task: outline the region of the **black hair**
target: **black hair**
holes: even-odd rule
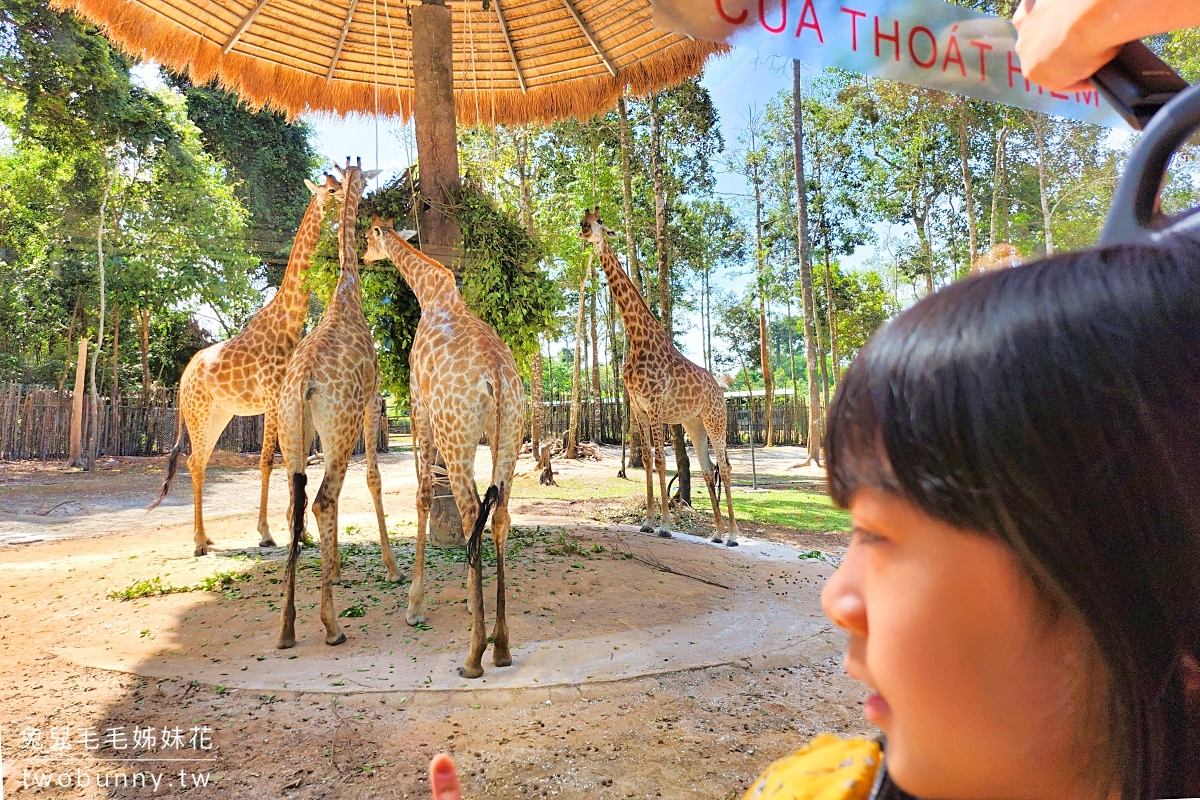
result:
[[[1189,741],[1189,711],[1183,681],[1184,659],[1200,657],[1200,242],[1179,239],[1155,246],[1118,246],[1058,256],[1025,266],[966,279],[920,301],[881,329],[848,368],[829,410],[827,445],[831,495],[844,508],[860,486],[877,487],[903,498],[941,521],[997,537],[1010,545],[1051,605],[1076,612],[1094,639],[1108,677],[1105,741],[1122,800],[1184,796],[1186,759],[1200,753],[1200,741]]]

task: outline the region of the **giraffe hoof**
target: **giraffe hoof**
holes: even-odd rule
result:
[[[194,557],[199,557],[207,555],[207,545],[200,545],[195,547],[194,552]]]
[[[722,543],[723,539],[721,535],[718,534],[711,537],[710,541],[714,543]]]
[[[737,540],[731,539],[726,542],[726,546],[729,547],[736,547],[740,544],[736,541]]]
[[[277,643],[277,649],[289,649],[294,647],[296,642],[294,635],[287,637],[281,637]]]
[[[669,529],[664,528],[660,528],[657,533],[658,538],[673,538],[671,533]]]
[[[482,666],[473,666],[468,664],[458,668],[458,675],[463,678],[472,679],[481,677],[484,673]]]
[[[502,648],[495,648],[493,652],[493,662],[495,666],[500,667],[510,666],[513,661],[511,653],[507,647]]]
[[[406,623],[411,626],[416,626],[425,622],[425,615],[423,613],[415,615],[406,614]]]
[[[402,583],[405,579],[405,575],[401,572],[397,571],[395,572],[389,572],[387,576],[387,581],[394,583]]]
[[[270,537],[266,537],[257,545],[261,548],[273,548],[277,546],[273,539]]]
[[[642,533],[650,533],[654,532],[654,526],[647,522],[643,523],[639,530]]]
[[[339,632],[336,636],[332,637],[327,635],[325,640],[327,645],[334,646],[340,645],[346,641],[346,637],[344,633]]]

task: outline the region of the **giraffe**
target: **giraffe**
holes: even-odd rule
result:
[[[731,468],[726,451],[726,408],[723,390],[712,375],[683,356],[671,341],[620,264],[607,239],[608,230],[601,222],[598,208],[586,213],[581,224],[581,236],[595,248],[621,315],[630,345],[630,353],[621,371],[630,401],[630,406],[641,432],[643,462],[645,466],[647,504],[641,532],[651,532],[654,500],[651,448],[659,480],[661,516],[658,536],[671,537],[667,492],[664,425],[681,423],[695,446],[713,508],[716,530],[710,541],[737,547],[738,530],[734,515],[730,488]],[[719,488],[714,485],[714,466],[709,454],[710,446],[716,456],[717,470],[724,485],[729,522],[727,536],[719,502]]]
[[[241,334],[197,352],[186,367],[180,382],[177,440],[168,457],[166,474],[158,496],[147,510],[157,507],[169,493],[182,445],[185,425],[191,439],[191,451],[187,463],[193,485],[194,519],[194,556],[204,556],[212,542],[205,535],[202,496],[207,464],[219,436],[233,416],[264,415],[264,432],[260,460],[261,488],[258,527],[261,547],[275,547],[267,521],[267,501],[277,435],[275,400],[287,365],[302,336],[311,297],[305,282],[329,200],[338,198],[341,185],[327,173],[321,186],[304,180],[312,195],[293,244],[283,280],[274,298],[255,314]]]
[[[380,379],[374,339],[362,310],[361,286],[355,240],[357,212],[365,183],[380,171],[362,172],[361,165],[350,167],[349,159],[341,172],[342,206],[338,232],[340,275],[327,309],[316,327],[298,346],[284,375],[278,398],[279,440],[291,492],[288,514],[291,539],[286,571],[285,606],[282,612],[278,648],[289,648],[295,645],[295,579],[304,528],[306,496],[306,454],[315,434],[319,434],[325,463],[325,476],[312,504],[318,525],[321,553],[321,591],[320,616],[326,630],[325,643],[335,646],[345,641],[333,605],[332,585],[340,580],[340,558],[337,541],[338,500],[352,451],[361,433],[366,442],[367,483],[374,503],[387,579],[396,583],[402,579],[389,543],[382,504],[381,481],[375,446],[380,414]]]
[[[415,293],[422,311],[410,354],[411,418],[417,456],[417,549],[406,620],[412,626],[425,621],[423,569],[426,530],[433,493],[432,465],[436,453],[441,455],[468,540],[468,595],[473,622],[471,648],[459,676],[475,679],[483,674],[482,658],[486,645],[481,568],[481,537],[490,509],[494,507],[492,535],[497,561],[496,618],[492,633],[494,665],[500,667],[512,664],[505,608],[504,548],[510,525],[508,505],[517,458],[523,437],[525,391],[512,352],[491,327],[473,315],[464,304],[451,270],[413,248],[402,235],[376,217],[369,231],[365,262],[390,259]],[[492,475],[481,503],[474,479],[474,460],[479,441],[486,436],[492,451]]]

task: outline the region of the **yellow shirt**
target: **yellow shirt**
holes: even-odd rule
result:
[[[804,748],[771,764],[752,785],[742,800],[865,800],[869,797],[882,760],[880,744],[864,738],[843,739],[831,734],[821,734],[814,738]]]

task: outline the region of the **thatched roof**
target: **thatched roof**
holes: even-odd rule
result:
[[[266,106],[293,115],[306,112],[365,113],[411,116],[413,97],[411,34],[407,8],[418,0],[50,0],[56,8],[72,10],[100,25],[111,40],[134,57],[152,59],[202,85],[215,80],[254,107]],[[509,123],[589,116],[611,108],[625,87],[640,94],[699,74],[707,57],[724,47],[652,28],[650,0],[448,0],[454,27],[455,101],[460,122]]]

